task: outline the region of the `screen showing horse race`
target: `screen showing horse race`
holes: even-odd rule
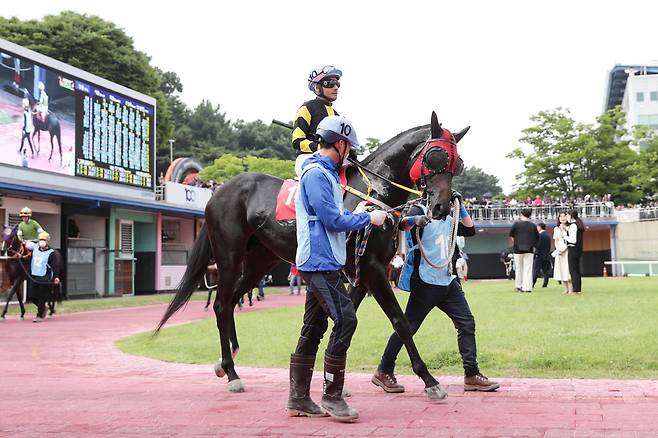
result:
[[[119,93],[40,64],[24,57],[0,49],[0,146],[4,152],[0,156],[0,163],[124,184],[135,187],[153,189],[154,132],[155,107],[125,96]]]

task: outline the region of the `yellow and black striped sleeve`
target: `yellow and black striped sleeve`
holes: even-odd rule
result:
[[[297,111],[293,126],[292,139],[292,143],[298,154],[303,153],[314,153],[318,148],[317,142],[311,139],[310,135],[315,133],[318,125],[322,119],[329,115],[337,115],[332,106],[325,103],[318,99],[314,99],[303,104]]]

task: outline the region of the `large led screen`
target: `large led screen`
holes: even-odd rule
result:
[[[26,167],[31,169],[84,177],[149,189],[153,188],[154,121],[155,107],[123,95],[0,49],[0,163]]]

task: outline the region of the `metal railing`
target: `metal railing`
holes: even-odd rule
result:
[[[658,220],[658,207],[653,207],[649,208],[641,208],[639,212],[639,220],[642,221],[649,221]]]
[[[610,202],[597,202],[599,203],[565,204],[554,204],[546,206],[534,206],[530,207],[520,206],[513,207],[495,206],[475,206],[467,207],[467,210],[474,221],[484,221],[488,222],[499,221],[514,221],[519,219],[521,210],[529,207],[532,211],[531,218],[535,221],[557,221],[559,214],[574,208],[579,212],[580,217],[584,220],[588,218],[593,219],[608,218],[614,216],[614,204]]]

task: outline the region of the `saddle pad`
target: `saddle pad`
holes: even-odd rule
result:
[[[285,179],[277,197],[275,218],[276,217],[276,221],[295,220],[296,216],[295,203],[295,199],[299,183],[300,182],[290,179]]]
[[[283,183],[277,197],[275,216],[276,220],[279,221],[295,220],[296,218],[295,199],[299,184],[297,180],[286,179]],[[342,187],[347,184],[346,171],[346,167],[343,168],[339,177],[341,185],[341,190],[344,195],[345,191]]]

